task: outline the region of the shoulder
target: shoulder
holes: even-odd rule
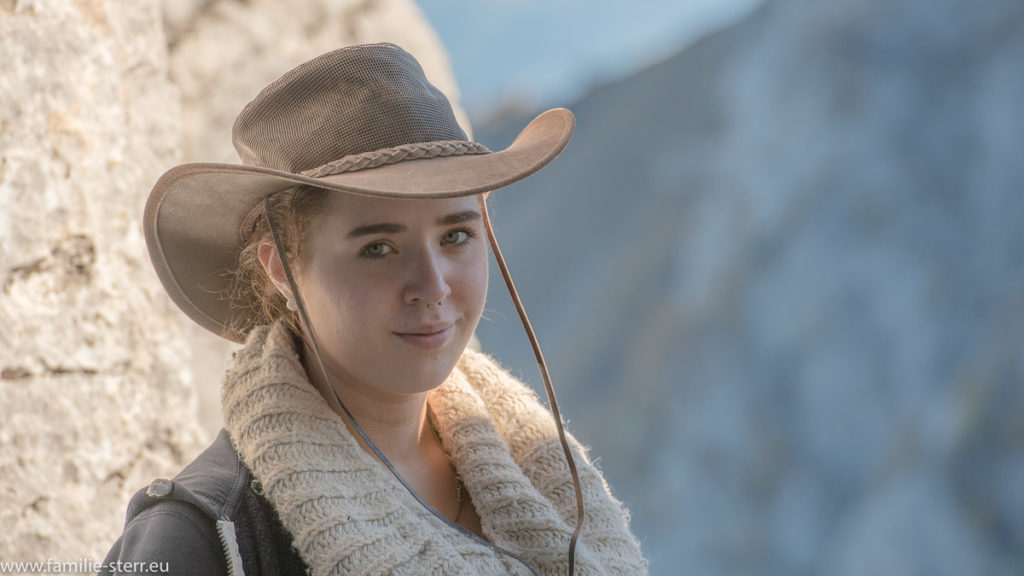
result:
[[[127,522],[123,533],[107,555],[101,574],[123,574],[140,573],[149,571],[175,575],[198,574],[228,574],[227,562],[220,548],[215,525],[203,514],[188,504],[173,500],[167,500],[147,508]]]
[[[223,548],[223,521],[234,518],[251,492],[251,476],[238,457],[226,433],[222,431],[215,441],[172,480],[156,480],[148,487],[136,493],[129,504],[123,533],[107,555],[103,574],[138,573],[140,568],[156,562],[158,571],[171,574],[228,573],[228,561]]]
[[[232,517],[250,488],[252,481],[252,475],[239,457],[226,431],[222,429],[213,443],[180,472],[174,479],[175,483],[184,487],[197,496],[203,505],[209,507],[209,513],[217,517]]]
[[[466,349],[458,361],[457,369],[465,378],[468,384],[488,403],[495,401],[502,405],[509,405],[508,409],[531,407],[543,409],[536,394],[532,388],[514,376],[496,359],[485,353]]]
[[[515,377],[495,359],[484,353],[466,350],[460,359],[457,368],[467,383],[479,397],[499,431],[511,445],[520,442],[532,443],[547,440],[557,436],[554,422],[548,409],[540,400],[534,389]]]

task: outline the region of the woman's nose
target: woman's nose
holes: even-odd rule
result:
[[[443,302],[450,294],[451,290],[445,275],[446,269],[443,257],[430,249],[424,249],[415,255],[415,261],[410,268],[411,273],[405,289],[404,299],[407,304],[425,304],[430,305]]]

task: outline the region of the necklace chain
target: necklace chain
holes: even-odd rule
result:
[[[463,494],[463,484],[461,478],[455,470],[452,464],[453,473],[455,473],[456,487],[457,511],[454,520],[457,524],[462,514],[464,505]]]

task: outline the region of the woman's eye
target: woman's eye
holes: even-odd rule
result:
[[[469,230],[460,229],[447,232],[442,238],[442,244],[460,244],[465,242],[474,236]]]
[[[383,242],[377,242],[368,245],[361,250],[360,255],[367,258],[375,259],[382,258],[393,251],[393,248],[389,245]]]

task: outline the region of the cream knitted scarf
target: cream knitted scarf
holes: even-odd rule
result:
[[[253,330],[225,379],[222,398],[225,423],[234,445],[294,539],[294,545],[314,575],[367,574],[529,574],[525,566],[442,522],[418,503],[376,459],[365,453],[308,380],[289,333],[281,323]],[[480,516],[484,534],[491,543],[523,558],[545,575],[566,574],[568,541],[575,523],[575,497],[552,420],[533,392],[485,355],[466,351],[447,380],[428,395],[437,431]],[[574,439],[587,514],[577,551],[577,575],[647,573],[638,544],[627,528],[628,517]]]

